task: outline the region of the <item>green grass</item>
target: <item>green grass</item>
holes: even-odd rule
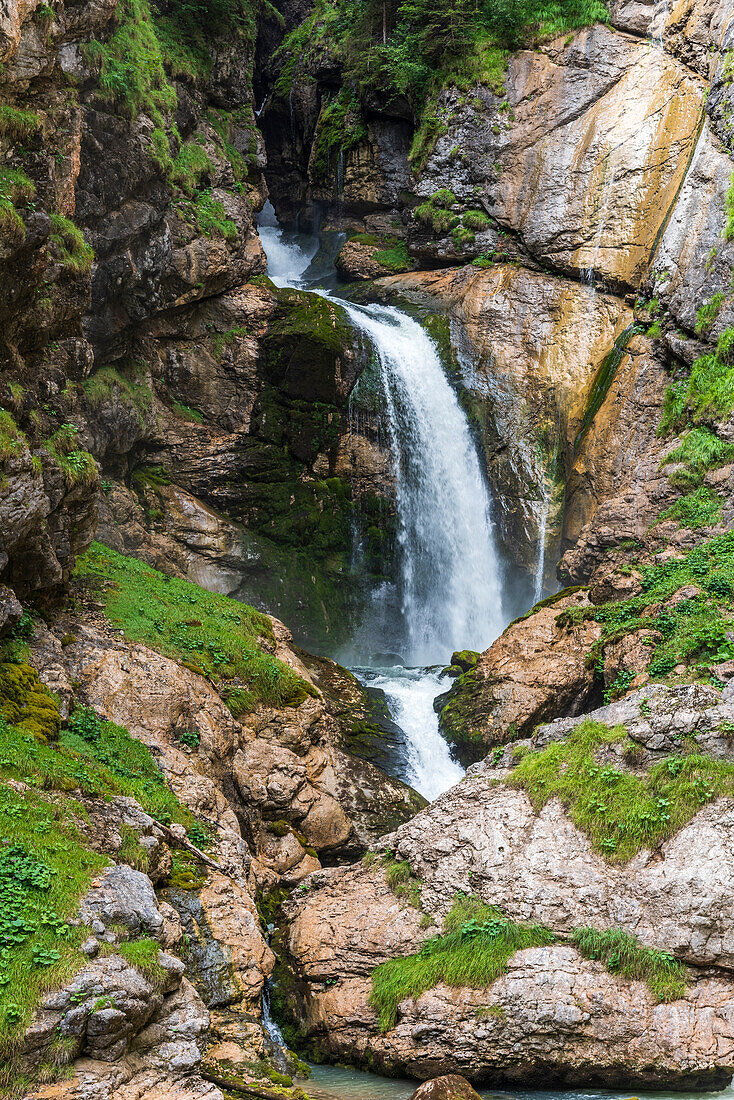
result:
[[[4,409],[0,408],[0,463],[4,462],[22,452],[27,444],[26,436],[18,427],[11,413]]]
[[[81,708],[74,712],[66,727],[62,729],[56,741],[46,743],[24,724],[12,725],[0,718],[0,774],[3,778],[21,780],[41,789],[60,792],[80,790],[85,797],[98,798],[126,795],[135,798],[146,812],[164,824],[179,823],[191,830],[197,824],[195,818],[179,801],[168,786],[162,773],[147,747],[132,737],[125,728],[103,720],[89,709]]]
[[[620,929],[601,931],[586,927],[576,929],[572,936],[572,943],[585,958],[602,961],[610,972],[630,980],[643,981],[659,1002],[671,1002],[684,997],[686,993],[686,968],[668,952],[642,947],[636,937]]]
[[[671,384],[666,391],[659,433],[665,435],[674,430],[681,430],[694,422],[726,419],[734,409],[734,329],[727,329],[719,336],[715,351],[698,358],[692,366],[688,378]]]
[[[96,542],[77,562],[76,575],[92,583],[104,600],[107,616],[130,640],[143,643],[163,654],[183,662],[228,690],[239,690],[247,695],[247,710],[260,703],[278,706],[297,706],[309,695],[315,694],[315,689],[262,647],[272,643],[272,628],[268,618],[245,604],[205,590],[192,583],[167,576],[134,559],[124,557]]]
[[[413,876],[410,862],[395,860],[391,852],[386,852],[382,858],[382,865],[389,888],[397,897],[406,901],[415,908],[419,909],[421,905],[421,882]]]
[[[25,237],[25,225],[16,207],[22,203],[28,203],[34,198],[36,191],[35,185],[22,170],[7,168],[0,168],[0,233],[14,243],[22,241]]]
[[[670,482],[678,488],[689,490],[700,487],[708,471],[734,461],[734,445],[721,440],[709,427],[701,426],[687,431],[683,437],[679,446],[667,454],[661,464],[662,468],[672,464],[681,464],[682,468],[673,472],[668,475]]]
[[[707,335],[713,326],[719,314],[726,297],[724,293],[719,292],[715,294],[697,310],[695,328],[696,335]]]
[[[183,144],[173,162],[170,177],[174,183],[178,184],[186,196],[192,196],[200,187],[203,181],[212,177],[213,173],[213,167],[210,159],[204,148],[192,140]]]
[[[152,406],[153,394],[150,386],[143,376],[145,365],[132,360],[121,366],[125,373],[109,365],[102,366],[81,383],[83,390],[93,409],[116,400],[126,404],[134,411],[141,428],[145,423],[146,415]]]
[[[694,530],[704,527],[714,527],[721,521],[723,499],[711,489],[702,486],[697,489],[681,497],[660,514],[658,522],[668,519],[676,520],[680,527]]]
[[[99,478],[98,467],[91,453],[78,447],[77,442],[78,428],[72,424],[65,424],[46,441],[44,447],[54,458],[62,471],[67,487],[71,488],[81,485],[93,485]]]
[[[73,222],[59,214],[50,214],[51,230],[50,239],[58,258],[64,267],[74,273],[85,273],[90,270],[94,257],[93,248],[85,242],[82,232]]]
[[[505,972],[508,960],[520,949],[551,944],[556,938],[551,931],[539,925],[515,923],[503,917],[498,910],[476,899],[458,895],[444,923],[444,933],[426,940],[418,954],[387,961],[373,971],[369,1003],[377,1013],[380,1029],[385,1033],[396,1025],[398,1005],[407,998],[414,998],[441,983],[454,987],[486,988]]]
[[[19,141],[28,140],[38,132],[41,126],[40,118],[34,111],[25,109],[18,109],[6,104],[0,104],[0,135]]]
[[[161,989],[165,983],[167,972],[159,961],[159,956],[161,948],[158,942],[149,938],[142,938],[137,940],[124,941],[115,945],[111,945],[102,953],[119,955],[123,958],[132,966],[141,972],[146,979],[157,989]]]
[[[464,212],[462,219],[463,226],[474,232],[481,232],[491,227],[492,222],[488,215],[482,210],[471,209]]]
[[[722,762],[694,752],[671,756],[656,764],[644,775],[634,774],[596,760],[601,750],[610,745],[626,745],[626,732],[623,727],[611,728],[588,719],[575,728],[565,740],[551,743],[543,749],[525,753],[504,784],[526,791],[537,813],[553,798],[559,799],[572,820],[590,840],[594,848],[613,863],[626,862],[644,847],[654,849],[681,829],[702,807],[717,798],[734,795],[734,764]]]
[[[0,1066],[0,1088],[11,1084],[15,1073],[14,1056],[41,994],[64,983],[87,959],[78,949],[88,930],[67,924],[95,876],[109,861],[89,850],[74,818],[84,816],[82,807],[71,800],[49,802],[36,790],[17,791],[0,781]]]

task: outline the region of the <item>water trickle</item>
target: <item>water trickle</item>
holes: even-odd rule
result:
[[[542,501],[538,534],[538,555],[535,578],[533,600],[533,604],[543,599],[546,556],[547,523],[551,504],[551,495],[547,485],[544,485],[544,496]]]
[[[452,760],[433,707],[434,698],[450,684],[432,665],[445,664],[454,649],[486,649],[503,627],[498,561],[493,542],[489,497],[467,419],[445,375],[436,346],[420,324],[396,308],[377,304],[360,305],[338,300],[355,327],[367,337],[373,347],[395,476],[397,516],[397,555],[393,581],[375,592],[364,621],[357,626],[349,663],[356,666],[360,678],[383,691],[390,713],[405,734],[407,763],[402,777],[428,798],[433,798],[459,780],[464,771]],[[268,259],[268,272],[276,285],[308,288],[308,268],[319,246],[315,238],[300,239],[281,230],[268,203],[259,219],[261,240]],[[387,668],[383,656],[386,652],[395,655]],[[313,292],[332,297],[319,288]]]

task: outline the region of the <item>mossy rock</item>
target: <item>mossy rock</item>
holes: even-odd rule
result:
[[[40,681],[37,670],[27,664],[8,662],[1,662],[0,667],[0,716],[9,724],[25,729],[41,742],[53,741],[58,737],[61,721],[58,704],[52,695]]]
[[[477,664],[480,654],[478,651],[466,650],[461,651],[455,651],[452,655],[451,662],[451,666],[458,666],[462,673],[472,670]]]
[[[341,365],[345,357],[356,349],[356,336],[342,309],[320,296],[288,289],[275,291],[277,305],[274,319],[263,342],[263,362],[268,380],[276,385],[286,395],[311,401],[334,402],[338,400],[342,374]]]

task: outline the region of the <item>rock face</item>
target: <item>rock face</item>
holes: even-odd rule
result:
[[[595,688],[594,668],[586,663],[589,650],[602,634],[599,624],[587,621],[573,628],[559,627],[556,618],[565,609],[589,606],[588,596],[582,592],[555,600],[537,610],[528,618],[508,627],[491,648],[481,655],[473,668],[458,677],[449,691],[436,700],[441,730],[459,759],[466,763],[481,759],[492,748],[530,733],[539,722],[557,713],[576,714],[588,710]]]
[[[507,552],[534,575],[545,561],[547,573],[540,581],[552,580],[557,545],[552,536],[563,515],[565,471],[572,466],[598,366],[633,320],[631,311],[618,300],[568,280],[541,275],[521,267],[499,265],[487,270],[470,267],[393,277],[381,285],[398,291],[411,301],[450,313],[452,337],[460,350],[461,378],[470,398],[472,414],[481,431],[489,478],[497,504],[499,534]]]
[[[467,1080],[456,1074],[450,1074],[425,1082],[417,1088],[410,1100],[477,1100],[477,1093]]]
[[[307,895],[292,904],[288,948],[293,975],[293,1014],[305,1038],[333,1058],[364,1059],[391,1072],[432,1076],[458,1068],[475,1083],[517,1080],[575,1085],[582,1081],[628,1087],[657,1082],[687,1088],[728,1081],[734,1059],[731,1031],[733,965],[726,905],[734,871],[727,853],[732,807],[728,797],[708,804],[655,852],[643,850],[626,864],[609,864],[555,799],[537,813],[523,790],[512,787],[512,755],[508,752],[495,768],[488,760],[474,766],[466,779],[383,842],[395,858],[407,860],[420,888],[421,925],[439,927],[457,895],[478,897],[511,919],[544,924],[558,942],[519,950],[508,959],[505,971],[484,989],[441,984],[399,1002],[395,1025],[382,1032],[369,1002],[372,968],[386,960],[414,954],[420,948],[419,911],[392,895],[379,862],[320,873],[312,877]],[[666,755],[670,737],[718,724],[732,708],[732,694],[692,687],[641,693],[591,714],[611,726],[624,721],[630,737],[655,759]],[[613,927],[634,934],[643,945],[670,951],[691,965],[684,995],[660,1004],[644,983],[613,973],[565,940],[580,921],[602,932]],[[531,745],[537,749],[568,733],[573,720],[542,727]],[[731,753],[721,739],[719,752]]]

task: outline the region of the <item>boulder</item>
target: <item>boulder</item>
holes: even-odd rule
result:
[[[410,1100],[480,1100],[479,1095],[469,1082],[463,1077],[457,1074],[448,1074],[422,1083],[411,1096]]]

